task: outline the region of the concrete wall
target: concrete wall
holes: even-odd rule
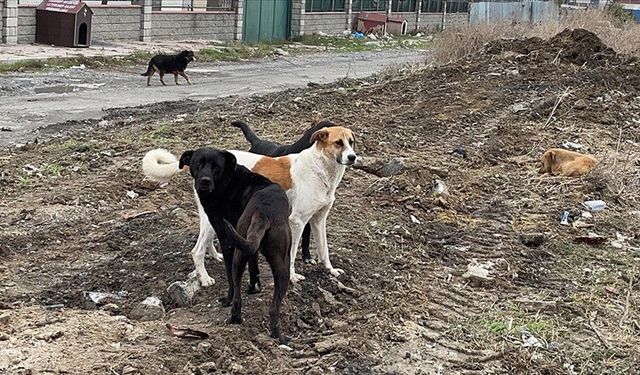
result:
[[[0,43],[2,43],[3,37],[2,32],[3,34],[3,17],[1,13],[3,12],[4,6],[4,0],[0,0]]]
[[[304,13],[304,30],[305,34],[311,34],[321,32],[329,34],[339,34],[347,29],[347,14],[344,12],[329,12],[325,13]]]
[[[90,8],[94,11],[92,22],[92,40],[127,41],[136,41],[140,39],[141,6],[94,6]]]
[[[17,31],[19,44],[27,44],[34,43],[35,39],[35,21],[36,7],[31,5],[27,6],[18,6],[18,27]]]
[[[191,39],[213,39],[226,41],[233,40],[235,35],[236,17],[236,13],[224,12],[168,12],[153,12],[152,17],[152,27],[151,36],[152,40]]]

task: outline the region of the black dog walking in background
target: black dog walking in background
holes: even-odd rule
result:
[[[283,156],[294,153],[298,153],[312,146],[311,140],[311,136],[318,130],[328,127],[336,126],[334,122],[327,120],[323,120],[306,130],[304,134],[294,143],[289,145],[282,145],[278,143],[261,139],[257,136],[247,124],[241,121],[233,121],[231,125],[241,129],[246,139],[250,142],[251,146],[248,152],[273,157]],[[310,226],[307,222],[303,231],[301,244],[303,261],[307,263],[312,262],[309,248],[310,246]]]
[[[176,55],[168,55],[160,54],[153,56],[149,62],[147,71],[141,75],[147,77],[147,85],[150,86],[151,78],[156,71],[159,73],[161,84],[166,85],[163,78],[166,73],[174,74],[176,85],[179,85],[178,80],[178,75],[184,76],[190,86],[191,84],[189,77],[186,75],[185,70],[189,62],[195,61],[195,57],[193,52],[189,50],[185,50]]]
[[[228,295],[220,300],[224,306],[232,305],[231,315],[226,323],[233,324],[241,324],[241,286],[242,276],[248,262],[257,264],[257,250],[262,252],[271,268],[274,280],[274,295],[269,311],[271,337],[285,344],[288,339],[281,335],[279,326],[280,308],[290,282],[290,250],[292,239],[291,231],[288,220],[291,210],[285,191],[279,186],[268,179],[237,164],[235,156],[228,152],[212,148],[202,148],[197,150],[184,152],[179,161],[179,169],[188,166],[193,178],[198,197],[210,222],[214,229],[219,240],[224,259],[229,285]],[[257,273],[250,273],[250,285],[254,290],[259,282]]]

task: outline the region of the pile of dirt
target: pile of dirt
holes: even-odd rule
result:
[[[623,60],[615,51],[604,44],[597,35],[590,31],[583,29],[566,29],[548,40],[536,37],[524,39],[508,40],[499,40],[488,44],[485,49],[486,54],[502,54],[506,52],[512,52],[524,55],[531,61],[543,61],[554,62],[558,61],[577,65],[601,66],[620,64]],[[628,62],[629,58],[623,59]]]
[[[579,64],[578,59],[553,62],[559,50],[569,46],[607,56],[606,46],[587,47],[590,35],[570,31],[549,41],[499,42],[511,53],[480,54],[447,66],[384,78],[349,80],[255,97],[198,102],[186,101],[110,111],[108,117],[67,130],[70,135],[8,151],[0,160],[3,188],[0,239],[8,254],[0,268],[0,306],[11,306],[9,324],[0,328],[11,340],[0,341],[0,353],[16,354],[10,368],[41,373],[73,358],[92,358],[74,364],[77,373],[194,373],[285,373],[406,374],[425,373],[486,374],[635,373],[640,362],[636,322],[640,320],[636,253],[640,243],[640,196],[633,182],[640,153],[640,80],[636,66],[619,66],[606,70],[596,63]],[[207,267],[216,284],[200,292],[193,306],[180,308],[170,305],[165,288],[174,281],[185,279],[193,267],[189,253],[198,236],[198,220],[189,179],[181,175],[164,188],[142,181],[139,162],[147,150],[160,146],[176,153],[205,144],[247,150],[247,142],[229,121],[243,118],[262,136],[282,142],[293,141],[318,118],[329,118],[355,130],[358,155],[405,158],[405,174],[383,179],[353,169],[346,172],[327,223],[331,262],[347,272],[337,280],[315,265],[297,264],[307,279],[290,289],[283,307],[282,330],[294,339],[289,347],[280,347],[266,336],[271,272],[262,264],[265,291],[256,295],[243,295],[243,326],[225,326],[228,311],[215,301],[225,292],[226,278],[222,265],[208,260]],[[543,150],[569,142],[582,146],[579,151],[596,155],[604,165],[616,165],[605,174],[582,179],[541,177],[537,171]],[[118,314],[130,315],[132,306],[150,296],[162,297],[168,314],[163,320],[143,323],[120,318],[117,331],[74,339],[84,327],[105,330]],[[125,299],[103,312],[83,310],[85,292],[127,293]],[[166,323],[208,331],[210,339],[197,343],[178,340],[166,333]],[[600,247],[574,243],[574,238],[592,232],[607,238]],[[607,209],[583,215],[583,201],[604,199]],[[518,56],[528,50],[546,56],[535,63]],[[558,223],[564,211],[570,211],[571,226]],[[47,336],[49,326],[64,336]],[[63,304],[64,313],[51,308]]]

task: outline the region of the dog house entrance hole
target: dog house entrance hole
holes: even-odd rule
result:
[[[87,23],[82,23],[79,28],[78,43],[80,45],[85,45],[85,47],[88,43]]]

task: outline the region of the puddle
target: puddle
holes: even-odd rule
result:
[[[65,85],[59,85],[39,87],[35,87],[33,91],[37,94],[44,93],[51,93],[62,94],[72,92],[76,92],[81,90],[90,89],[95,89],[101,87],[105,85],[103,82],[98,84],[87,84]]]

